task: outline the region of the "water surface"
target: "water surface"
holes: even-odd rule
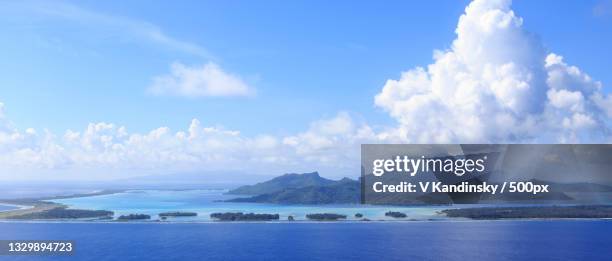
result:
[[[51,223],[0,223],[3,239],[57,239],[74,240],[76,245],[73,259],[84,260],[141,260],[145,258],[153,260],[452,260],[462,261],[469,260],[610,260],[612,223],[608,221],[438,221],[404,222],[276,223],[69,223],[65,222]],[[15,260],[40,260],[40,257],[21,257]],[[46,257],[47,260],[67,260],[67,257]]]

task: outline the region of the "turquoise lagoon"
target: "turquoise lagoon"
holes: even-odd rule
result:
[[[438,211],[449,208],[448,206],[427,206],[409,207],[364,205],[358,204],[326,205],[288,205],[253,203],[240,203],[222,202],[225,200],[238,197],[234,195],[226,195],[227,190],[131,190],[119,193],[95,196],[51,200],[55,202],[65,204],[70,208],[110,210],[115,212],[115,217],[126,214],[150,214],[153,220],[159,219],[158,214],[163,212],[178,211],[186,211],[199,213],[197,217],[180,217],[168,218],[168,221],[188,222],[211,221],[210,214],[217,212],[267,213],[280,215],[280,220],[287,220],[288,216],[292,216],[297,220],[306,220],[306,214],[315,213],[334,213],[347,215],[347,220],[358,220],[353,215],[360,213],[370,220],[398,220],[384,215],[388,211],[401,211],[409,216],[403,220],[414,219],[418,220],[447,219],[442,215],[438,214]]]

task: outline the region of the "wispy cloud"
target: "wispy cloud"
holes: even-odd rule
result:
[[[606,17],[612,15],[612,0],[600,0],[593,8],[593,15],[597,17]]]
[[[172,64],[170,74],[163,75],[155,77],[151,86],[149,87],[148,92],[157,95],[173,95],[194,98],[198,97],[249,96],[254,94],[255,90],[242,80],[239,76],[228,73],[223,70],[217,64],[210,62],[202,66],[187,66],[177,62]]]
[[[96,28],[107,31],[139,41],[156,44],[174,50],[209,59],[213,59],[213,56],[203,47],[195,43],[179,39],[169,35],[158,26],[152,23],[145,21],[122,16],[103,13],[84,8],[73,4],[56,1],[49,2],[43,1],[17,1],[13,2],[4,2],[0,3],[0,14],[4,15],[19,14],[30,18],[34,21],[46,21],[43,19],[54,19],[67,21],[82,26]]]

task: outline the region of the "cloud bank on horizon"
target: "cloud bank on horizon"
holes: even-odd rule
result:
[[[163,126],[146,133],[129,133],[125,127],[109,123],[91,123],[82,131],[69,130],[60,135],[32,129],[20,130],[14,127],[6,116],[0,102],[0,163],[4,169],[51,169],[60,171],[70,169],[103,169],[115,172],[126,172],[136,170],[154,170],[162,173],[190,170],[223,170],[232,169],[260,173],[273,170],[293,172],[317,169],[343,170],[338,173],[358,175],[359,147],[361,143],[401,142],[406,143],[531,143],[610,142],[609,123],[612,113],[612,96],[603,93],[601,83],[592,79],[578,68],[564,63],[562,56],[547,51],[537,37],[522,29],[523,20],[511,10],[510,0],[475,0],[466,8],[457,25],[456,32],[457,36],[448,50],[434,52],[434,62],[426,67],[418,67],[402,73],[401,78],[388,80],[374,100],[375,104],[389,113],[397,121],[398,125],[376,130],[364,123],[358,123],[348,113],[342,112],[335,117],[313,122],[309,129],[297,134],[282,136],[264,135],[245,137],[240,132],[219,127],[205,127],[195,118],[186,130],[173,131]],[[205,96],[242,96],[252,94],[253,89],[236,76],[224,72],[212,62],[200,68],[187,66],[177,63],[172,68],[170,74],[155,78],[149,92],[192,97]]]
[[[21,131],[11,126],[10,122],[3,115],[3,106],[0,102],[0,162],[2,169],[7,170],[27,173],[26,169],[49,170],[73,174],[97,172],[110,178],[116,178],[128,173],[138,176],[144,173],[164,173],[196,171],[235,171],[249,174],[278,174],[278,172],[305,172],[315,170],[351,170],[355,168],[354,160],[359,158],[359,143],[374,136],[372,131],[366,124],[357,124],[345,111],[331,118],[313,122],[308,130],[297,134],[280,137],[268,135],[261,135],[254,137],[244,137],[239,131],[227,130],[221,127],[203,127],[198,119],[193,119],[187,130],[172,131],[166,127],[161,127],[144,134],[127,132],[126,127],[104,122],[91,123],[82,131],[67,130],[61,137],[45,130],[41,133],[31,128]],[[18,176],[1,176],[0,179],[14,179]],[[351,175],[346,172],[337,172],[330,175]]]

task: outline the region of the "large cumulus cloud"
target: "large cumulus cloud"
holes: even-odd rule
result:
[[[387,111],[399,122],[399,126],[387,132],[386,136],[400,141],[425,143],[436,142],[609,142],[609,121],[611,113],[612,98],[602,92],[602,85],[576,67],[566,64],[561,56],[547,51],[538,38],[523,29],[523,19],[511,11],[511,0],[475,0],[465,9],[465,13],[460,17],[456,30],[456,37],[449,50],[434,52],[434,62],[425,68],[419,67],[403,72],[399,80],[388,80],[381,91],[375,98],[376,105]]]

